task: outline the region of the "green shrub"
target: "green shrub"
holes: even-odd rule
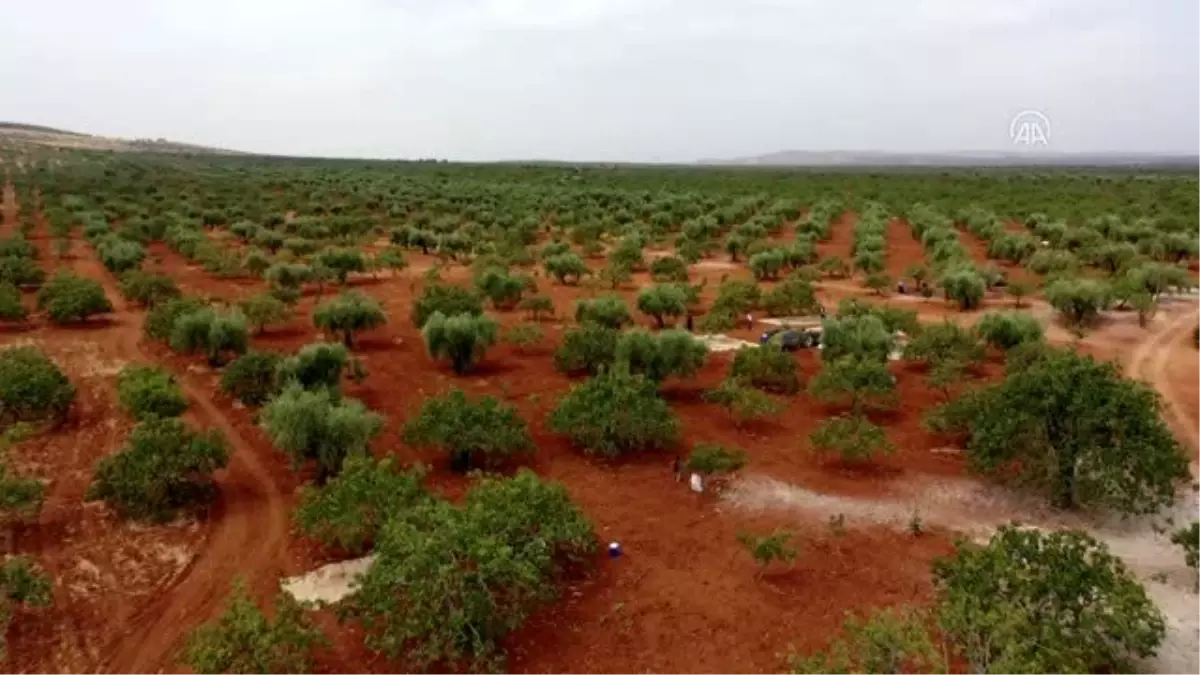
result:
[[[340,471],[347,456],[366,455],[370,441],[384,428],[382,416],[368,410],[361,402],[351,399],[335,400],[328,389],[306,390],[294,383],[289,385],[263,408],[259,417],[259,424],[276,447],[291,457],[294,465],[298,466],[307,460],[315,460],[317,467],[317,485],[323,485]]]
[[[939,281],[946,299],[956,302],[961,310],[969,310],[978,307],[982,300],[988,285],[983,276],[971,266],[961,265],[951,268],[943,273]]]
[[[122,275],[120,283],[120,291],[127,300],[144,306],[151,307],[170,299],[179,297],[181,293],[174,280],[164,275],[134,269],[127,272]]]
[[[109,236],[100,241],[96,248],[101,260],[107,269],[115,274],[119,275],[125,272],[139,267],[145,256],[145,248],[139,243],[115,236]]]
[[[586,452],[614,456],[644,449],[657,449],[673,443],[677,434],[677,421],[667,404],[657,396],[657,385],[652,380],[617,370],[599,374],[572,388],[550,415],[549,426],[553,431],[567,435],[573,444]]]
[[[367,551],[373,544],[387,521],[406,512],[430,497],[423,484],[425,470],[420,466],[405,470],[392,457],[376,462],[372,457],[355,455],[345,458],[342,472],[321,488],[307,487],[302,489],[300,503],[295,512],[294,521],[306,535],[327,546],[336,546],[356,555]]]
[[[7,255],[0,257],[0,283],[8,283],[19,287],[24,286],[40,286],[45,279],[45,274],[34,258]]]
[[[1196,569],[1200,563],[1200,521],[1194,521],[1189,525],[1178,529],[1172,533],[1171,542],[1183,548],[1185,556],[1185,562],[1187,566]]]
[[[543,264],[547,273],[563,284],[577,283],[582,277],[589,274],[590,270],[581,258],[576,254],[568,252],[551,256],[544,259]]]
[[[730,377],[722,381],[721,385],[704,393],[704,400],[724,407],[735,419],[735,425],[753,419],[758,419],[776,415],[782,410],[782,406],[770,396],[751,386],[743,384],[742,380]]]
[[[753,347],[741,347],[735,354],[729,377],[741,380],[753,387],[781,394],[794,394],[800,389],[800,381],[796,371],[796,364],[790,355],[774,345],[761,345]]]
[[[475,283],[478,290],[491,301],[494,307],[507,310],[516,307],[527,290],[537,290],[532,278],[522,275],[509,273],[501,269],[489,268],[478,276]]]
[[[664,283],[676,282],[685,284],[688,280],[688,266],[680,257],[668,256],[656,259],[650,263],[650,274],[652,279],[657,282]]]
[[[759,574],[774,561],[793,562],[799,551],[788,543],[794,536],[792,532],[782,529],[777,529],[772,534],[759,536],[740,530],[736,535],[737,540],[751,555],[760,566]]]
[[[451,465],[462,472],[478,466],[491,468],[501,464],[516,454],[531,454],[535,448],[527,426],[514,407],[502,403],[489,395],[470,401],[461,390],[454,389],[445,394],[425,399],[417,416],[406,423],[403,432],[404,441],[410,445],[435,447],[451,455]]]
[[[826,319],[823,324],[821,357],[823,361],[830,362],[845,356],[852,356],[875,359],[881,362],[886,361],[895,346],[895,337],[880,318],[872,314]]]
[[[385,324],[387,317],[378,301],[371,297],[354,291],[343,293],[335,299],[321,303],[315,310],[313,316],[314,324],[323,331],[342,335],[343,342],[349,347],[353,345],[353,335],[357,332],[370,329]]]
[[[814,288],[811,282],[796,276],[792,276],[776,285],[762,296],[762,306],[768,315],[774,317],[804,315],[816,312],[820,309],[820,305],[816,298]]]
[[[203,351],[212,365],[217,366],[223,364],[227,351],[237,355],[245,352],[248,346],[249,339],[245,316],[239,312],[219,313],[209,306],[180,316],[176,319],[169,341],[170,347],[176,352],[185,354]]]
[[[86,320],[96,314],[111,312],[113,308],[101,285],[95,280],[61,271],[38,291],[37,300],[39,308],[45,311],[51,320],[60,324]]]
[[[240,579],[235,579],[233,591],[222,614],[214,621],[199,626],[190,633],[181,658],[193,671],[201,673],[309,673],[313,664],[311,651],[328,643],[320,631],[312,625],[303,607],[282,590],[276,596],[272,618],[268,618],[251,599]]]
[[[753,254],[747,261],[755,280],[776,279],[786,263],[784,252],[777,249],[772,249]]]
[[[228,456],[224,439],[215,429],[197,433],[188,428],[180,419],[151,417],[135,426],[122,450],[101,460],[97,465],[93,482],[89,488],[87,498],[104,500],[123,517],[157,521],[169,520],[178,510],[205,503],[212,494],[211,473],[227,464]]]
[[[568,330],[561,345],[554,355],[555,366],[557,370],[568,373],[586,372],[593,375],[614,364],[619,331],[592,323],[585,323]]]
[[[653,286],[642,289],[639,293],[637,300],[637,307],[640,312],[654,318],[657,326],[661,328],[665,326],[665,317],[676,317],[684,315],[688,310],[688,296],[684,288],[674,284],[658,284]]]
[[[0,282],[0,321],[10,321],[17,322],[25,320],[28,316],[28,311],[23,303],[19,289],[11,283],[5,282]]]
[[[188,407],[188,401],[175,377],[170,373],[158,367],[127,365],[118,373],[117,388],[120,404],[137,420],[144,420],[150,417],[175,417],[183,413]]]
[[[434,283],[425,287],[421,295],[413,306],[411,317],[414,325],[419,328],[423,328],[427,320],[434,314],[439,312],[446,316],[452,316],[460,314],[481,315],[483,311],[483,306],[479,297],[472,291],[463,287],[440,283]]]
[[[1045,292],[1046,301],[1058,311],[1069,326],[1082,328],[1094,322],[1102,311],[1109,306],[1111,289],[1109,285],[1100,281],[1088,279],[1061,279],[1046,285]]]
[[[55,363],[34,347],[10,347],[0,350],[0,419],[5,422],[32,421],[47,419],[60,420],[64,418],[75,396],[75,388]]]
[[[243,299],[238,304],[239,309],[256,334],[261,334],[268,324],[277,323],[288,320],[291,316],[292,312],[288,304],[271,294],[263,293]]]
[[[436,311],[426,322],[422,330],[422,335],[431,358],[442,358],[450,360],[455,373],[460,375],[466,373],[482,358],[488,347],[495,343],[497,330],[497,323],[489,317],[481,315],[461,314],[448,317]]]
[[[333,276],[339,284],[345,284],[350,273],[357,272],[364,272],[367,267],[367,261],[361,250],[340,248],[323,251],[316,258],[317,264],[331,271]]]
[[[526,350],[536,346],[544,339],[544,333],[542,329],[538,324],[532,323],[524,323],[512,327],[504,335],[504,341],[515,346],[520,350]]]
[[[690,332],[679,330],[669,330],[656,333],[637,329],[621,333],[617,341],[614,356],[615,364],[633,374],[640,374],[658,383],[673,375],[683,377],[693,375],[703,366],[707,352],[706,345],[692,336]]]
[[[179,297],[155,304],[146,315],[143,325],[143,332],[147,338],[160,341],[169,341],[178,318],[186,314],[190,314],[207,307],[207,303],[201,299],[194,297]]]
[[[867,407],[885,408],[895,404],[896,379],[888,370],[884,362],[868,356],[848,354],[832,360],[824,360],[822,370],[810,381],[810,392],[816,397],[826,402],[847,404],[855,415],[861,415]]]
[[[7,655],[7,635],[9,626],[14,614],[14,605],[19,603],[27,607],[45,607],[51,605],[53,584],[52,579],[43,573],[31,558],[24,556],[11,556],[0,563],[0,659],[5,659]]]
[[[596,298],[579,300],[576,304],[575,313],[576,322],[585,323],[589,322],[613,329],[620,329],[624,326],[632,323],[633,319],[625,302],[618,296],[601,296]]]
[[[1036,318],[1027,314],[1013,312],[987,313],[976,324],[974,329],[987,344],[1000,349],[1007,350],[1022,344],[1043,341],[1043,328]]]
[[[221,375],[221,388],[223,392],[235,397],[245,405],[260,406],[279,391],[279,369],[283,359],[279,354],[251,350],[239,356],[226,366]]]
[[[853,462],[869,461],[873,456],[880,453],[889,454],[895,450],[883,429],[871,422],[863,415],[838,416],[825,420],[809,435],[814,452],[837,452],[844,461]]]
[[[698,443],[687,458],[684,465],[688,470],[706,475],[727,474],[743,469],[747,462],[747,453],[740,449],[730,449],[718,444]]]
[[[279,367],[279,383],[295,382],[305,389],[327,389],[336,396],[340,390],[339,386],[343,370],[349,363],[349,353],[344,345],[339,343],[315,342],[303,346],[295,355],[284,360]]]
[[[518,304],[517,308],[527,312],[531,320],[539,320],[544,316],[552,316],[554,313],[554,305],[550,298],[543,296],[535,296],[522,299]]]

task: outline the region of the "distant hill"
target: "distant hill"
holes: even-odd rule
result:
[[[1144,167],[1149,166],[1182,167],[1200,167],[1200,155],[1170,155],[1147,153],[1061,153],[1041,151],[1019,152],[973,151],[933,153],[903,153],[860,151],[783,151],[758,156],[729,159],[702,159],[697,164],[722,166],[811,167],[890,167],[923,166],[933,167],[1052,166]]]
[[[249,153],[198,145],[174,142],[163,139],[129,139],[92,135],[38,125],[10,122],[0,122],[0,144],[7,143],[33,145],[49,147],[126,152],[140,152],[174,154],[210,154],[243,155]]]

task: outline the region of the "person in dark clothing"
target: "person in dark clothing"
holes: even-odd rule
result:
[[[673,461],[672,465],[675,481],[678,482],[681,480],[682,472],[682,465],[680,457],[676,455]]]
[[[690,313],[686,317],[686,328],[688,332],[693,332],[694,328],[693,321],[693,317]]]

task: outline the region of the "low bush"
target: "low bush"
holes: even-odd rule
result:
[[[661,448],[673,443],[677,435],[678,424],[669,406],[657,395],[657,383],[643,377],[615,370],[599,374],[574,387],[562,399],[549,418],[549,426],[553,431],[567,435],[575,446],[590,454],[594,453],[610,456],[616,456],[640,450]]]
[[[188,407],[188,401],[175,377],[170,373],[158,367],[127,365],[118,373],[117,384],[118,397],[122,407],[138,420],[144,420],[150,417],[175,417],[183,413]]]
[[[19,421],[60,420],[64,418],[75,396],[75,388],[59,368],[36,347],[11,347],[0,350],[0,421],[10,423]]]
[[[111,312],[113,308],[101,285],[95,280],[62,271],[41,287],[37,296],[38,307],[46,312],[52,321],[60,324],[83,321],[97,314]]]
[[[496,467],[516,454],[531,454],[535,448],[527,426],[514,407],[504,404],[489,395],[472,401],[460,390],[455,389],[445,394],[425,399],[416,417],[406,423],[403,432],[404,441],[410,445],[436,447],[450,455],[452,466],[462,473],[474,467]]]
[[[279,354],[251,350],[237,357],[223,369],[221,376],[221,388],[223,392],[235,397],[245,405],[260,406],[280,390],[280,367],[283,360]]]

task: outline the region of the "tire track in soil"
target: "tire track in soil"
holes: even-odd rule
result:
[[[1167,375],[1173,349],[1179,344],[1187,340],[1192,329],[1200,318],[1200,310],[1194,309],[1184,315],[1173,319],[1166,327],[1156,332],[1135,348],[1126,365],[1126,372],[1131,376],[1144,381],[1154,387],[1164,398],[1167,422],[1179,437],[1191,447],[1192,455],[1190,463],[1193,476],[1197,475],[1197,452],[1200,448],[1200,431],[1189,419],[1187,411],[1188,406],[1174,390]]]
[[[179,377],[180,384],[202,426],[219,428],[231,447],[229,466],[215,480],[218,493],[207,517],[208,536],[187,570],[151,604],[141,610],[125,626],[115,627],[116,633],[102,652],[98,668],[103,672],[159,672],[173,667],[188,630],[215,615],[229,594],[231,579],[242,575],[251,589],[279,572],[287,543],[288,515],[280,489],[250,444],[242,438],[227,416],[217,407],[207,393]],[[81,244],[82,254],[75,257],[74,271],[99,280],[113,303],[112,326],[96,333],[96,339],[108,341],[125,359],[154,362],[139,346],[141,312],[126,305],[114,281],[85,244]]]

